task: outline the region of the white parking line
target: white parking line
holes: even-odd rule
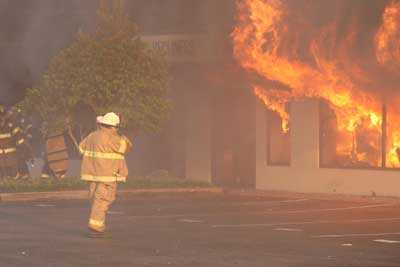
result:
[[[302,229],[292,228],[276,228],[272,230],[276,231],[280,231],[295,232],[300,232],[304,231]]]
[[[53,204],[36,204],[33,206],[38,207],[55,207],[55,205]]]
[[[228,206],[235,205],[242,206],[257,205],[272,204],[289,203],[293,203],[309,201],[309,199],[288,199],[290,200],[285,200],[267,201],[255,201],[251,202],[235,203],[225,203],[220,205],[222,206]]]
[[[344,247],[351,247],[354,245],[351,243],[345,243],[340,246]]]
[[[178,222],[189,223],[202,223],[205,221],[200,220],[186,219],[182,219],[178,220]]]
[[[336,224],[357,223],[361,223],[366,222],[364,223],[377,222],[388,222],[392,221],[393,222],[400,221],[400,218],[377,218],[373,219],[364,219],[342,220],[321,220],[315,221],[293,222],[281,222],[277,223],[255,224],[241,224],[219,225],[212,225],[213,228],[235,228],[256,227],[265,227],[286,226],[302,225],[321,224]]]
[[[264,200],[266,201],[258,200],[250,201],[242,202],[244,201],[223,202],[218,202],[208,203],[210,202],[199,203],[198,206],[212,206],[214,207],[219,206],[217,207],[226,206],[228,207],[233,206],[257,206],[264,205],[277,204],[294,203],[298,203],[303,202],[310,201],[310,199],[302,198],[300,199],[295,199],[275,200]],[[175,204],[171,204],[175,207],[185,207],[190,206],[193,204],[182,202],[184,203]],[[158,204],[152,204],[158,206],[160,205]]]
[[[371,208],[384,207],[395,206],[395,204],[377,204],[375,205],[370,205],[358,206],[354,206],[338,208],[318,209],[301,210],[287,211],[283,211],[269,212],[272,213],[282,213],[287,214],[296,213],[300,213],[319,212],[340,211],[350,210],[363,209]]]
[[[400,242],[400,241],[396,240],[379,239],[378,239],[374,240],[374,242],[382,243],[393,244],[399,244]]]
[[[176,214],[154,215],[139,215],[129,216],[129,218],[133,218],[140,219],[138,218],[151,219],[151,218],[158,219],[165,219],[187,217],[209,217],[232,216],[256,215],[264,216],[262,215],[279,214],[289,214],[312,213],[326,212],[337,211],[342,211],[362,209],[376,208],[385,207],[389,207],[396,206],[396,204],[375,204],[377,205],[372,205],[354,206],[338,208],[316,209],[309,209],[282,211],[274,211],[252,212],[245,212],[241,211],[235,212],[217,213],[213,214],[208,213],[204,214]]]
[[[338,234],[324,235],[320,235],[312,236],[312,238],[335,238],[354,237],[370,237],[381,236],[400,235],[400,232],[389,232],[385,233],[365,233],[347,234]]]

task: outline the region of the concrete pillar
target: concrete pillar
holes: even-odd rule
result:
[[[295,168],[319,168],[319,101],[315,99],[309,99],[302,101],[298,101],[291,103],[290,108],[291,120],[290,118],[291,136],[291,166]]]
[[[257,101],[256,110],[256,184],[258,180],[257,177],[264,175],[267,162],[267,139],[266,132],[267,134],[266,111],[266,107],[261,101]],[[257,189],[257,183],[256,186]]]
[[[186,98],[186,127],[185,166],[186,178],[192,180],[210,182],[212,178],[211,163],[211,110],[210,97],[207,90],[198,87],[188,91]]]

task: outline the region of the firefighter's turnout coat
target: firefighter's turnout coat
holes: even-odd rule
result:
[[[4,168],[15,168],[16,170],[17,164],[17,159],[16,136],[20,130],[19,128],[14,128],[10,127],[8,123],[3,122],[0,126],[0,168],[3,175]]]
[[[28,159],[32,159],[31,143],[32,141],[32,126],[27,119],[23,117],[20,110],[14,107],[7,110],[0,106],[0,171],[4,176],[4,168],[11,168],[12,170],[6,175],[14,175],[13,171],[19,171],[28,175],[28,170],[25,163]]]
[[[128,174],[128,170],[125,159],[125,155],[131,146],[130,142],[126,137],[119,134],[118,133],[106,128],[102,128],[92,133],[81,142],[79,146],[80,152],[83,156],[81,168],[81,179],[86,181],[110,183],[111,182],[125,182]]]

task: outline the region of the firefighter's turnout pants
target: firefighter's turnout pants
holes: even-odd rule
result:
[[[81,174],[81,179],[89,182],[90,188],[90,194],[92,201],[92,206],[89,221],[89,228],[101,232],[105,231],[105,224],[106,214],[110,206],[116,198],[116,194],[117,182],[125,182],[128,172],[125,159],[125,155],[130,145],[129,140],[125,137],[107,128],[103,128],[92,133],[80,143],[79,148],[82,155]]]
[[[97,231],[101,232],[105,231],[105,226],[106,216],[109,209],[111,205],[116,199],[116,195],[117,183],[115,182],[91,182],[89,186],[89,196],[92,202],[89,223],[89,228],[93,229]]]

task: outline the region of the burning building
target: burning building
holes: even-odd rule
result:
[[[400,67],[400,1],[386,0],[320,1],[298,0],[170,0],[126,1],[126,11],[137,24],[143,39],[152,47],[165,51],[170,64],[171,82],[170,96],[174,106],[171,119],[162,134],[155,136],[137,136],[135,151],[128,159],[133,174],[142,176],[161,169],[182,178],[207,181],[220,185],[237,185],[262,189],[368,194],[372,191],[387,195],[399,195],[400,181],[398,149],[400,145],[400,92],[398,88]],[[60,31],[59,45],[64,46],[83,23],[90,29],[98,0],[92,0],[83,6],[77,4],[68,9],[54,5],[52,9],[48,9],[49,0],[42,0],[45,14],[51,14],[60,9],[66,17],[75,13],[67,27],[71,31]],[[50,25],[43,15],[32,16],[41,25]],[[36,63],[37,46],[33,46],[28,57]],[[37,28],[22,31],[38,39]],[[23,38],[27,48],[33,45],[30,38]]]
[[[398,107],[400,99],[399,83],[400,59],[400,1],[322,1],[245,0],[237,2],[237,25],[232,34],[235,56],[242,67],[257,78],[252,80],[252,89],[261,101],[256,113],[257,142],[256,161],[256,183],[258,188],[315,192],[333,192],[367,194],[372,191],[387,195],[400,195],[397,189],[400,185],[399,178],[400,114]]]

